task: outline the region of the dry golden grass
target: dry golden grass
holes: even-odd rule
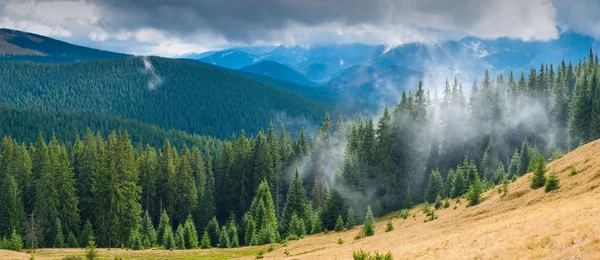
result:
[[[26,260],[30,259],[30,255],[25,253],[18,252],[5,250],[0,250],[0,259],[7,260]]]
[[[378,222],[375,236],[354,240],[354,236],[359,232],[360,226],[346,232],[313,235],[298,241],[288,242],[287,246],[266,254],[264,259],[351,259],[353,251],[357,250],[386,252],[391,251],[396,259],[600,259],[600,189],[596,189],[600,182],[600,141],[595,141],[580,148],[549,164],[548,171],[558,174],[561,184],[561,189],[546,194],[543,189],[533,190],[529,189],[528,174],[509,185],[508,194],[502,198],[495,188],[483,194],[484,201],[479,205],[467,208],[464,200],[459,204],[453,199],[449,208],[436,211],[437,220],[425,222],[426,217],[421,211],[421,205],[413,208],[408,219],[393,219],[395,229],[389,233],[384,232],[387,219],[383,218]],[[569,176],[572,166],[580,172],[576,175]],[[339,238],[345,241],[341,246],[337,242]],[[284,255],[287,249],[289,256]]]

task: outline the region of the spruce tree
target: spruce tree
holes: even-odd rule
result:
[[[557,175],[555,174],[550,174],[550,176],[546,179],[545,186],[545,192],[549,192],[560,188],[560,182]]]
[[[0,192],[0,235],[5,236],[10,235],[13,230],[17,230],[18,233],[22,233],[25,229],[25,224],[26,220],[20,191],[17,183],[12,175],[5,175],[2,181],[0,178],[0,188],[2,188],[2,192]]]
[[[14,228],[11,234],[9,243],[10,245],[8,249],[11,250],[16,251],[20,251],[23,247],[22,239],[20,235],[16,232],[16,228],[15,230]]]
[[[431,172],[427,186],[425,194],[425,198],[427,202],[433,203],[438,195],[440,196],[444,196],[443,191],[444,193],[444,188],[443,179],[440,172],[437,170],[435,170]]]
[[[525,139],[522,144],[520,150],[519,158],[518,171],[517,171],[520,177],[521,176],[526,173],[528,172],[530,160],[531,160],[531,148],[528,143],[527,139]]]
[[[88,219],[84,225],[80,240],[80,245],[88,245],[90,241],[94,236],[93,228],[91,223]]]
[[[200,245],[200,246],[202,249],[206,249],[211,248],[211,243],[210,238],[207,231],[206,230],[203,234],[202,239]]]
[[[159,222],[157,229],[157,241],[158,245],[160,245],[164,246],[166,242],[162,239],[165,237],[165,233],[167,228],[170,224],[170,220],[165,210],[164,209],[160,217]]]
[[[365,218],[365,221],[363,227],[363,231],[365,235],[366,236],[370,236],[374,235],[375,231],[375,220],[370,206],[368,206],[367,211]]]
[[[306,232],[306,228],[303,220],[300,218],[295,214],[293,214],[290,222],[289,223],[288,232],[288,236],[287,238],[291,240],[302,238],[305,236]]]
[[[354,227],[355,223],[355,214],[352,208],[349,208],[348,210],[346,222],[345,228],[350,229]]]
[[[452,198],[456,198],[461,196],[465,193],[465,189],[466,185],[465,186],[466,181],[464,177],[463,171],[457,169],[456,173],[455,171],[455,176],[453,184],[451,196]]]
[[[156,245],[157,243],[157,234],[152,223],[152,220],[148,211],[145,211],[144,215],[142,219],[141,224],[140,235],[144,243],[144,247],[149,248]]]
[[[343,219],[341,215],[338,215],[334,229],[335,232],[339,232],[343,230],[344,228],[344,224]]]
[[[176,247],[178,249],[186,249],[185,230],[182,224],[179,224],[177,229],[174,235],[175,235]]]
[[[218,247],[221,248],[231,248],[231,245],[228,233],[226,228],[222,228],[219,237]]]
[[[394,225],[393,227],[392,219],[388,219],[390,220],[388,221],[386,227],[385,232],[389,232],[394,230]]]
[[[185,248],[189,249],[193,249],[198,247],[199,246],[198,235],[196,228],[192,219],[191,215],[188,215],[187,219],[186,219],[184,227],[185,235]]]
[[[252,218],[255,224],[255,230],[251,231],[251,241],[256,241],[257,245],[273,243],[278,240],[279,236],[277,229],[278,229],[275,210],[269,186],[267,181],[263,180],[258,188],[255,196],[248,211],[246,212],[247,218]]]
[[[240,246],[238,230],[236,222],[235,215],[232,214],[227,224],[227,231],[229,236],[230,242],[232,248],[236,248]]]
[[[212,247],[217,247],[217,246],[219,242],[219,236],[221,231],[219,225],[218,221],[217,221],[216,217],[212,217],[214,218],[208,223],[207,228],[207,232],[208,232]]]
[[[60,219],[56,217],[54,229],[54,242],[53,247],[56,248],[64,248],[65,246],[65,241],[63,233],[63,231]]]
[[[414,204],[413,197],[410,188],[410,186],[407,186],[404,197],[404,201],[403,206],[405,209],[411,209]]]
[[[306,193],[302,185],[302,181],[299,177],[298,168],[296,168],[294,178],[292,182],[289,187],[288,191],[285,205],[283,211],[281,223],[282,227],[288,227],[291,220],[292,215],[295,214],[306,222],[311,217],[308,213]]]
[[[167,224],[167,225],[164,230],[162,241],[163,241],[163,245],[164,249],[175,249],[178,247],[177,246],[174,234],[172,228],[170,224]]]
[[[69,231],[68,234],[67,242],[67,246],[70,248],[79,248],[80,246],[78,241],[76,237],[72,231]]]
[[[517,148],[515,150],[511,158],[508,170],[508,174],[509,178],[512,178],[514,176],[518,176],[520,175],[518,171],[519,171],[520,160],[520,156]]]
[[[40,133],[36,143],[32,161],[32,170],[34,177],[36,180],[35,197],[36,219],[36,226],[39,231],[39,235],[38,240],[42,246],[50,247],[54,245],[56,219],[59,217],[58,210],[59,199],[57,189],[55,185],[53,170],[53,166],[50,161],[46,144]]]
[[[546,167],[546,163],[544,158],[543,155],[539,155],[535,164],[533,174],[530,179],[530,187],[535,190],[544,186],[546,182],[546,178],[545,173],[547,172]]]
[[[474,206],[479,204],[481,200],[481,193],[483,192],[483,188],[480,179],[479,175],[476,173],[473,183],[470,185],[467,198],[469,201],[469,206]]]

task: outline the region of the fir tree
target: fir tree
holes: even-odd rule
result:
[[[370,206],[368,206],[367,211],[365,218],[365,221],[363,227],[363,231],[365,235],[366,236],[370,236],[374,235],[375,231],[375,220]]]
[[[176,248],[179,249],[186,249],[185,231],[183,225],[181,224],[179,224],[177,229],[174,235],[175,235]]]
[[[144,242],[144,247],[149,248],[157,244],[157,234],[152,223],[152,220],[148,211],[146,211],[142,219],[141,224],[140,236]]]
[[[346,222],[346,228],[349,229],[353,228],[355,224],[355,214],[352,208],[349,208],[348,210]]]
[[[335,232],[339,232],[343,230],[344,228],[344,224],[343,219],[341,215],[338,215],[334,229]]]
[[[292,182],[289,187],[288,191],[285,205],[283,211],[281,223],[282,227],[288,227],[291,220],[291,216],[295,214],[305,222],[311,217],[308,211],[306,194],[302,184],[302,180],[299,178],[298,169],[296,167],[294,178]]]
[[[63,231],[60,219],[56,218],[55,222],[54,231],[55,233],[54,238],[54,242],[53,247],[56,248],[64,248],[65,246],[65,241],[63,233]]]
[[[209,235],[207,231],[206,230],[203,234],[202,239],[200,245],[200,246],[202,249],[206,249],[211,248],[211,243]]]
[[[238,230],[236,222],[235,215],[232,214],[227,224],[227,231],[230,239],[230,243],[232,248],[236,248],[240,246],[239,239]]]
[[[481,200],[481,193],[483,192],[483,188],[478,174],[476,173],[473,183],[470,185],[468,193],[467,198],[469,201],[469,206],[474,206],[479,204]]]
[[[428,202],[433,203],[436,199],[437,196],[443,196],[444,189],[443,180],[442,176],[438,170],[434,170],[430,175],[425,194],[425,198]]]
[[[407,186],[405,194],[404,199],[403,207],[406,209],[410,209],[414,205],[413,198],[410,188],[410,186]]]
[[[80,245],[88,245],[90,241],[94,236],[93,229],[91,222],[88,220],[86,220],[86,222],[84,225],[83,230],[81,234]]]
[[[185,235],[185,248],[189,249],[193,249],[198,247],[199,246],[198,235],[196,228],[192,219],[191,215],[188,215],[187,219],[186,219],[184,227]]]
[[[16,229],[13,229],[10,238],[9,245],[8,249],[11,250],[15,251],[19,251],[23,248],[22,239],[20,235],[16,232]]]
[[[452,198],[456,198],[461,196],[465,193],[465,189],[466,185],[465,186],[466,181],[464,177],[463,172],[462,170],[457,170],[454,178],[451,196]]]
[[[560,182],[557,175],[555,174],[550,174],[550,176],[546,179],[545,186],[545,192],[549,192],[560,188]]]
[[[163,237],[161,240],[162,240],[164,249],[175,249],[178,247],[177,246],[174,234],[172,228],[170,224],[167,224],[164,230]]]
[[[530,179],[530,187],[535,190],[544,186],[546,182],[546,178],[545,174],[547,170],[546,169],[546,163],[544,158],[543,155],[539,155],[541,156],[538,156],[537,161],[535,164],[533,174],[531,178]]]
[[[72,231],[69,231],[68,234],[67,242],[67,246],[70,248],[79,248],[80,246],[78,241],[76,237]]]
[[[394,230],[394,225],[393,227],[392,219],[388,219],[390,220],[388,221],[386,227],[385,232],[389,232]]]
[[[86,248],[86,255],[85,253],[86,260],[95,260],[99,258],[98,255],[97,251],[94,237],[93,236],[88,239],[88,244]]]
[[[219,225],[218,221],[217,221],[216,217],[212,217],[214,218],[209,222],[207,226],[207,230],[211,243],[211,247],[217,247],[217,246],[219,242],[219,236],[221,231]]]
[[[221,248],[231,248],[231,245],[228,233],[226,228],[222,228],[219,237],[218,247]]]
[[[304,224],[304,221],[295,214],[293,214],[291,219],[289,223],[288,232],[288,239],[293,240],[301,238],[305,236],[306,232],[306,228]]]

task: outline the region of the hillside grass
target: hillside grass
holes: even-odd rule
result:
[[[384,232],[389,216],[400,215],[395,212],[378,219],[375,235],[357,240],[353,239],[361,228],[355,228],[344,232],[314,235],[298,241],[288,242],[287,247],[265,254],[265,259],[352,259],[352,252],[360,250],[367,252],[384,252],[391,251],[395,259],[575,259],[600,259],[600,189],[596,189],[600,184],[600,141],[596,141],[582,147],[547,165],[548,175],[555,172],[560,180],[560,189],[547,193],[543,189],[531,190],[529,186],[529,173],[508,185],[508,193],[504,196],[498,193],[497,187],[482,194],[483,202],[477,206],[467,207],[468,200],[450,200],[450,207],[435,210],[438,219],[431,221],[422,211],[422,205],[418,205],[411,209],[407,219],[393,218],[394,231]],[[573,166],[578,170],[578,174],[569,176]],[[346,241],[341,245],[336,242],[340,239]],[[289,254],[286,258],[285,251]]]

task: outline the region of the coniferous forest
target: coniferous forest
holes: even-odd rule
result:
[[[44,129],[4,136],[0,150],[0,230],[1,245],[5,248],[28,247],[83,247],[93,240],[101,247],[125,247],[135,249],[158,247],[173,249],[220,247],[224,248],[265,244],[351,226],[392,211],[410,207],[417,203],[464,196],[475,206],[482,191],[531,171],[538,160],[550,160],[587,142],[600,138],[600,68],[597,57],[590,51],[589,56],[577,63],[544,64],[527,72],[490,75],[486,72],[481,81],[469,82],[449,80],[440,88],[419,83],[415,92],[403,93],[398,104],[385,108],[379,118],[347,117],[333,118],[326,114],[316,133],[289,134],[285,126],[260,121],[266,127],[255,134],[246,134],[242,129],[221,142],[206,137],[203,141],[168,140],[182,136],[147,130],[143,136],[137,131],[151,126],[120,125],[109,132],[106,127],[68,135],[58,131],[70,131],[67,119],[64,127],[52,128],[53,134]],[[58,67],[3,62],[3,69],[16,80],[28,70],[55,71]],[[50,104],[41,99],[12,99],[14,106],[31,102],[47,107],[42,111],[57,111],[59,106],[72,107],[76,103]],[[182,122],[172,117],[168,124],[192,127],[193,121]],[[66,77],[73,74],[65,72],[52,77]],[[135,117],[136,110],[123,107]],[[165,138],[159,142],[154,134]],[[99,67],[110,65],[98,62]],[[61,90],[71,91],[62,85]]]

